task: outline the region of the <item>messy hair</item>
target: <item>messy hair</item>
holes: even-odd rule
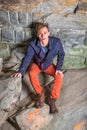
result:
[[[40,22],[36,24],[36,33],[38,33],[38,32],[41,28],[45,27],[49,30],[48,24],[46,23],[42,23]]]

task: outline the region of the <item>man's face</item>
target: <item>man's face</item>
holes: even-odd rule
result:
[[[48,45],[48,41],[49,43],[48,39],[49,40],[48,38],[50,34],[50,32],[49,32],[47,27],[45,27],[41,28],[39,31],[38,29],[37,35],[42,45],[44,46]]]

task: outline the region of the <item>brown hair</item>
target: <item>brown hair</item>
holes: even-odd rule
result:
[[[40,22],[36,24],[36,34],[38,31],[39,30],[44,27],[47,27],[48,31],[49,29],[48,24],[46,23],[40,23]]]

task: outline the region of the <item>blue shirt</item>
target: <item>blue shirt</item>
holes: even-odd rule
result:
[[[56,55],[57,57],[56,71],[57,70],[61,70],[62,64],[63,66],[64,56],[65,54],[63,49],[62,44],[59,38],[51,37],[49,37],[49,44],[48,48],[47,52],[48,50],[47,55],[43,50],[38,44],[39,40],[37,37],[33,42],[32,40],[28,47],[27,52],[25,56],[22,61],[22,63],[20,67],[18,72],[20,72],[23,76],[26,71],[31,62],[32,61],[37,64],[40,69],[42,70],[46,70],[53,62],[53,59]]]
[[[42,46],[40,43],[40,41],[38,41],[38,46],[43,50],[45,54],[48,52],[48,45],[46,46]]]

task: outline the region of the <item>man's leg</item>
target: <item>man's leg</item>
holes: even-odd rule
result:
[[[55,113],[58,112],[58,111],[55,105],[55,101],[59,98],[61,85],[62,85],[62,79],[60,74],[58,73],[59,74],[55,75],[55,66],[54,65],[50,65],[48,68],[48,70],[47,68],[44,72],[54,77],[54,80],[52,88],[51,93],[49,100],[49,102],[51,113]]]
[[[53,65],[51,65],[47,68],[49,69],[44,70],[46,71],[43,71],[49,75],[53,76],[54,78],[54,80],[51,93],[50,97],[56,99],[58,99],[60,94],[60,91],[62,83],[62,79],[60,74],[58,73],[59,74],[55,75],[55,66]]]
[[[41,71],[39,67],[35,64],[32,64],[30,68],[29,69],[29,77],[32,85],[36,93],[37,97],[36,105],[34,105],[38,108],[42,107],[43,106],[44,98],[44,94],[41,86],[40,85],[38,78],[38,75]]]

